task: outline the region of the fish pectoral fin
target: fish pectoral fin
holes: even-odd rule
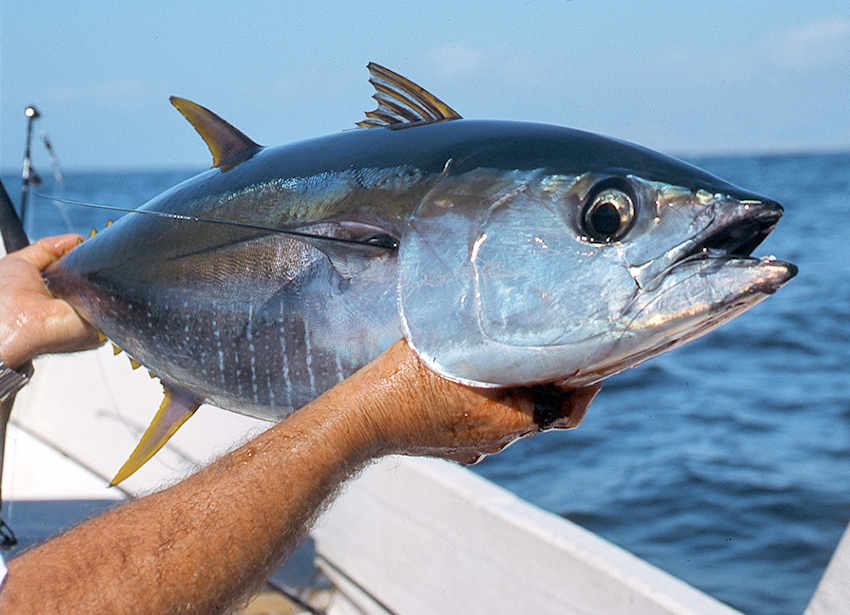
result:
[[[228,170],[254,155],[261,147],[243,133],[209,110],[188,100],[171,96],[170,101],[192,125],[204,140],[213,156],[213,167]]]
[[[312,246],[325,254],[338,274],[346,280],[352,279],[367,269],[375,260],[397,252],[400,241],[382,227],[348,221],[340,221],[328,228],[327,222],[314,226],[302,226],[297,229],[298,239]]]
[[[354,248],[347,246],[341,246],[332,244],[319,247],[326,255],[334,268],[341,277],[347,280],[354,278],[367,269],[374,258],[384,255],[387,251],[369,246],[358,246]]]
[[[366,113],[367,119],[356,124],[361,127],[382,127],[390,126],[397,127],[449,120],[462,119],[460,115],[449,106],[425,89],[404,77],[378,64],[370,63],[368,67],[371,76],[370,81],[376,91],[372,98],[378,101],[378,109]]]
[[[141,440],[131,455],[112,480],[109,486],[115,486],[130,476],[152,457],[170,438],[197,409],[200,405],[193,396],[184,390],[165,385],[165,397],[158,411],[150,425],[142,436]]]
[[[382,257],[397,250],[397,245],[369,243],[354,241],[342,241],[332,238],[315,237],[305,240],[325,254],[338,274],[344,279],[349,280],[355,277],[367,269],[376,258]]]

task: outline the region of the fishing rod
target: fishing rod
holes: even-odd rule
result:
[[[31,148],[33,127],[34,121],[40,118],[41,114],[33,104],[25,109],[25,114],[28,119],[25,149],[22,167],[22,176],[20,216],[22,223],[26,223],[29,202],[28,197],[31,186],[38,186],[43,182],[32,163],[32,153]],[[42,129],[40,133],[40,138],[49,155],[54,179],[58,182],[64,181],[63,173],[51,142],[46,131]]]
[[[40,137],[44,146],[47,150],[50,158],[53,175],[55,180],[58,182],[64,181],[64,175],[61,166],[53,148],[52,143],[49,138],[46,130],[42,129],[40,133]]]
[[[24,111],[28,119],[26,143],[22,169],[21,202],[21,214],[18,214],[2,182],[0,182],[0,230],[5,251],[9,253],[19,250],[29,245],[24,223],[27,210],[27,199],[31,185],[39,185],[42,180],[31,164],[31,145],[33,122],[41,116],[35,105],[31,105]],[[18,541],[13,531],[2,517],[2,476],[5,453],[6,433],[15,399],[15,393],[0,402],[0,549],[7,550],[16,546]],[[17,370],[28,378],[32,376],[33,369],[31,360]],[[53,159],[52,147],[44,136],[44,140]]]
[[[43,182],[31,163],[31,144],[34,121],[42,116],[34,105],[29,105],[24,112],[28,119],[25,149],[22,168],[21,205],[19,216],[2,182],[0,182],[0,233],[5,251],[9,253],[19,250],[29,245],[25,225],[30,187],[39,185]],[[0,549],[5,550],[17,546],[17,538],[2,516],[2,474],[4,465],[6,434],[15,399],[15,393],[0,402]],[[63,180],[61,169],[46,131],[42,130],[40,137],[49,153],[54,177],[58,182]],[[29,361],[16,370],[28,379],[33,376],[33,362]]]
[[[27,202],[30,185],[37,185],[41,184],[41,178],[32,166],[31,159],[31,148],[32,130],[34,121],[40,118],[40,113],[33,104],[26,108],[25,113],[28,119],[27,124],[27,134],[22,168],[21,205],[21,222],[25,224],[27,211]]]

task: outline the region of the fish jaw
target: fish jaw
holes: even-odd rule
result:
[[[748,257],[756,246],[760,244],[775,227],[784,212],[780,204],[764,199],[757,200],[751,199],[741,200],[719,195],[702,195],[697,199],[704,210],[696,214],[690,227],[696,230],[693,235],[672,246],[665,252],[637,265],[630,265],[630,271],[638,287],[645,291],[651,291],[658,287],[671,270],[689,259],[725,259],[737,257]],[[669,194],[665,200],[664,192],[669,192],[669,187],[660,186],[655,189],[660,207],[673,207]],[[691,203],[684,206],[694,210],[695,205]],[[635,256],[631,253],[629,260],[634,263]]]
[[[580,387],[596,382],[705,335],[748,310],[769,297],[796,275],[798,269],[795,265],[768,257],[757,259],[749,258],[707,257],[687,259],[669,271],[654,291],[638,293],[630,310],[621,318],[624,324],[615,341],[587,358],[587,365],[569,378],[569,386]]]

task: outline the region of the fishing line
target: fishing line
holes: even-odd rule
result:
[[[46,200],[96,209],[134,214],[140,214],[171,219],[181,221],[219,224],[241,228],[291,236],[304,239],[327,242],[331,242],[361,247],[366,246],[372,248],[391,251],[398,248],[398,240],[388,235],[378,234],[364,241],[319,235],[287,229],[283,229],[250,223],[228,220],[214,219],[167,212],[161,212],[150,210],[144,210],[89,203],[67,198],[45,195],[38,192],[32,192],[33,196]]]

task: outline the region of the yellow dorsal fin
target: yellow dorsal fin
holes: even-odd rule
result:
[[[213,168],[231,169],[241,162],[249,158],[261,148],[258,144],[227,122],[209,110],[188,100],[177,97],[171,97],[170,101],[187,119],[205,141],[213,157]]]
[[[116,485],[130,476],[153,456],[197,409],[200,405],[189,393],[182,390],[165,386],[165,397],[158,411],[153,420],[130,457],[121,468],[111,482],[110,486]]]
[[[361,127],[372,127],[417,124],[458,119],[462,119],[458,113],[428,91],[402,76],[386,68],[371,62],[368,66],[371,76],[370,80],[376,91],[372,98],[378,101],[378,109],[366,113],[367,119],[356,124]]]

